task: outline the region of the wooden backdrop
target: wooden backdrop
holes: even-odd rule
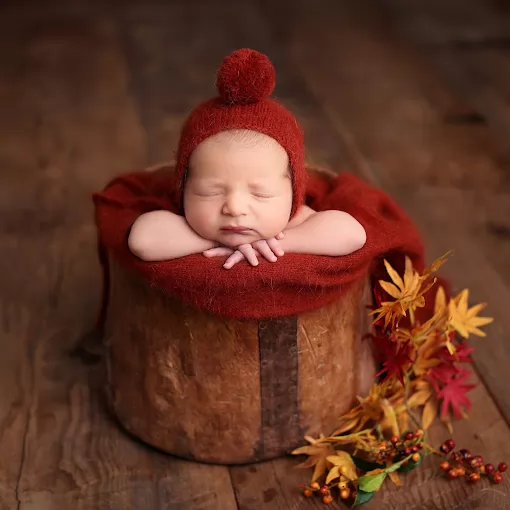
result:
[[[50,0],[46,2],[3,0],[0,9],[0,508],[30,510],[76,509],[297,510],[323,506],[301,497],[296,485],[308,479],[309,472],[292,469],[298,460],[293,458],[236,468],[195,464],[164,455],[126,436],[107,412],[100,392],[104,384],[100,344],[86,336],[93,323],[100,299],[100,275],[96,254],[91,193],[117,174],[172,158],[181,122],[192,106],[213,93],[215,71],[224,55],[244,45],[269,53],[277,69],[279,98],[296,112],[306,131],[309,161],[337,170],[348,169],[390,192],[418,223],[426,240],[429,260],[455,248],[443,272],[459,290],[468,286],[472,302],[489,301],[487,314],[496,317],[486,339],[475,340],[476,388],[471,394],[474,406],[470,420],[455,425],[455,440],[492,461],[510,460],[510,395],[507,389],[510,369],[510,205],[509,176],[510,18],[505,2],[485,0],[305,0],[125,1]],[[365,507],[369,509],[510,509],[510,478],[501,485],[450,483],[440,478],[432,458],[422,468],[404,477],[405,490],[387,489]],[[443,441],[448,434],[440,425],[432,430],[433,441]]]

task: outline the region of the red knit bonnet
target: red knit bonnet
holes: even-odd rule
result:
[[[275,69],[266,55],[250,49],[240,49],[227,56],[224,60],[217,76],[216,85],[219,93],[219,97],[208,100],[198,106],[189,116],[183,125],[177,153],[176,171],[177,185],[181,188],[179,209],[183,210],[182,201],[188,161],[194,149],[207,138],[220,132],[233,129],[243,129],[257,131],[273,138],[285,149],[288,154],[292,171],[293,199],[291,217],[295,214],[304,201],[307,176],[304,165],[304,143],[302,130],[292,113],[270,97],[275,85]]]

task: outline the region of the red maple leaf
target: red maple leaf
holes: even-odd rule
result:
[[[468,342],[462,342],[455,345],[456,352],[454,354],[450,354],[448,350],[444,346],[439,352],[439,358],[443,360],[448,362],[471,363],[473,361],[470,357],[471,353],[475,350],[473,347],[469,347]]]
[[[438,382],[447,383],[455,377],[462,369],[457,368],[453,363],[447,361],[441,363],[430,370],[428,374],[428,377],[436,388],[438,392],[439,388],[436,383]]]
[[[393,376],[397,376],[401,383],[404,385],[404,367],[413,361],[410,357],[412,346],[409,340],[405,342],[392,341],[391,338],[386,338],[384,342],[379,341],[376,345],[378,351],[377,356],[382,363],[383,369],[376,374],[377,377],[386,372],[386,375],[383,381],[387,380]]]
[[[428,377],[436,389],[436,391],[440,391],[437,382],[447,383],[463,371],[454,364],[457,363],[471,363],[472,361],[470,355],[475,349],[471,347],[465,341],[456,345],[456,351],[453,355],[444,347],[437,352],[437,357],[441,362],[440,364],[432,368],[429,372]]]
[[[470,400],[466,393],[477,386],[473,384],[464,384],[465,380],[472,374],[469,370],[461,370],[458,374],[451,379],[447,383],[437,394],[437,399],[442,400],[441,413],[441,417],[447,416],[449,406],[451,406],[455,416],[458,419],[462,418],[461,410],[461,406],[466,408],[468,411],[471,410],[472,405]]]

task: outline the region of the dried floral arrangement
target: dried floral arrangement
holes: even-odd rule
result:
[[[487,475],[494,483],[500,483],[507,464],[500,462],[497,468],[466,450],[454,451],[455,443],[450,438],[437,449],[427,443],[427,430],[438,416],[452,434],[452,418],[466,418],[472,404],[466,393],[475,386],[465,383],[471,372],[461,364],[472,362],[470,355],[474,349],[466,343],[470,335],[486,336],[480,328],[492,322],[492,318],[478,316],[486,304],[468,307],[468,289],[464,290],[454,297],[448,299],[442,285],[436,288],[432,317],[422,323],[416,319],[417,309],[425,307],[425,296],[431,288],[437,284],[437,277],[433,276],[448,257],[448,252],[420,274],[413,267],[410,259],[406,257],[403,278],[385,259],[384,263],[391,282],[380,280],[375,295],[376,304],[370,314],[375,316],[372,332],[366,335],[372,343],[376,357],[382,363],[382,367],[367,397],[358,399],[359,403],[340,419],[338,428],[329,436],[304,437],[309,444],[293,451],[297,455],[308,455],[307,459],[296,467],[314,468],[310,484],[302,486],[304,496],[319,495],[325,504],[331,503],[336,495],[350,506],[360,505],[370,500],[387,479],[401,487],[399,473],[409,471],[420,465],[426,455],[435,454],[443,458],[439,465],[449,479],[461,477],[472,483]]]

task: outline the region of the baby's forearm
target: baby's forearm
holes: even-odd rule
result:
[[[347,255],[362,248],[366,241],[366,233],[362,225],[350,215],[341,211],[330,210],[318,212],[299,225],[284,231],[285,236],[280,242],[282,249],[287,253],[302,253],[319,255],[336,256]]]
[[[217,245],[214,241],[207,240],[198,235],[189,225],[184,217],[175,214],[168,211],[158,210],[141,215],[132,226],[128,240],[128,245],[132,253],[144,261],[159,261],[173,259],[202,252]]]

